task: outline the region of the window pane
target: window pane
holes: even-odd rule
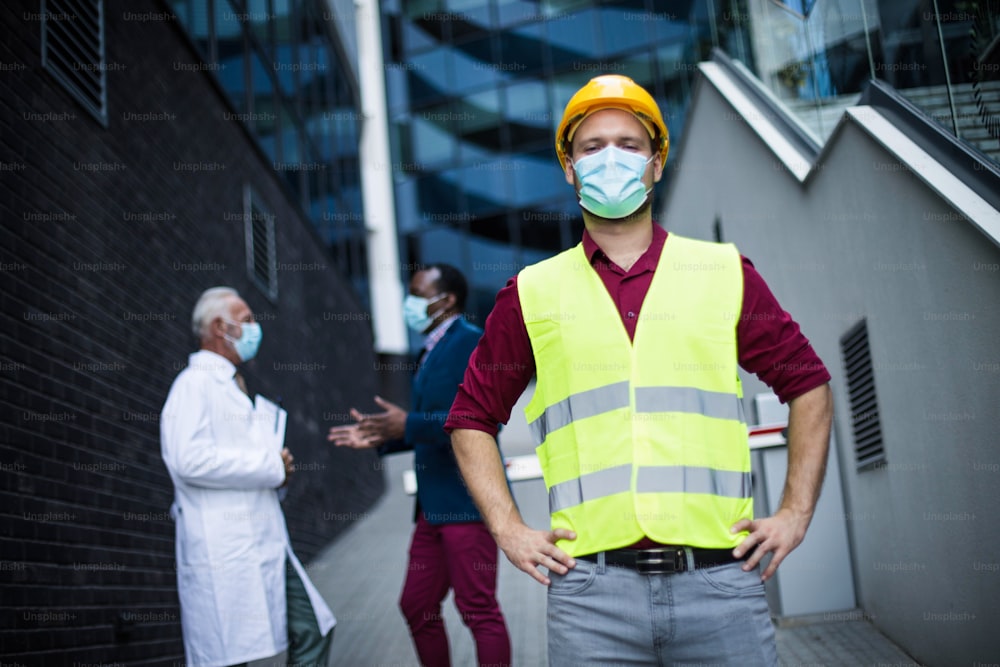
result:
[[[499,21],[501,26],[505,26],[527,21],[537,20],[540,16],[539,5],[533,2],[521,0],[497,0],[497,8]]]
[[[443,173],[422,176],[416,181],[418,206],[423,215],[420,221],[421,226],[432,225],[439,222],[452,219],[455,215],[456,203],[456,196],[459,191],[453,179],[446,179]]]
[[[254,49],[250,55],[252,86],[253,114],[252,121],[261,146],[273,162],[277,162],[280,158],[277,134],[277,107],[272,69],[269,62],[265,62],[261,54]]]
[[[516,207],[522,207],[534,202],[566,194],[571,188],[566,182],[557,163],[554,150],[548,149],[518,157],[516,161],[516,167],[509,170],[512,176],[513,184],[513,200],[511,204]]]
[[[442,47],[429,52],[418,55],[413,57],[408,70],[408,75],[411,105],[417,107],[444,97],[449,89],[449,77],[450,61],[446,48]]]
[[[328,161],[332,159],[332,154],[330,150],[330,138],[334,131],[334,122],[337,116],[347,114],[345,120],[349,122],[359,114],[348,108],[342,111],[337,107],[333,87],[332,79],[336,64],[332,57],[328,45],[323,47],[321,57],[325,60],[327,68],[323,75],[316,80],[309,115],[306,121],[312,135],[314,143],[321,154],[321,159]]]
[[[271,54],[273,47],[270,35],[272,20],[271,5],[270,0],[245,0],[247,6],[246,19],[250,33],[267,54]]]
[[[547,86],[542,81],[528,81],[510,85],[505,89],[508,119],[513,122],[542,127],[548,129],[551,118],[548,101]]]
[[[279,125],[281,134],[282,162],[292,165],[303,163],[307,155],[302,144],[302,129],[298,123],[295,112],[292,106],[287,100],[283,100],[279,107]]]
[[[334,105],[333,118],[334,122],[332,126],[333,136],[333,154],[340,158],[348,156],[356,159],[360,134],[361,116],[354,104],[354,99],[343,75],[334,74],[332,80]]]
[[[613,7],[600,10],[600,24],[603,34],[606,54],[611,55],[638,48],[652,41],[653,23],[664,20],[663,15],[620,7]]]
[[[463,151],[466,144],[474,145],[496,150],[501,149],[499,128],[501,121],[499,95],[497,90],[489,90],[466,96],[458,102],[458,117],[461,135],[463,140]]]
[[[239,112],[245,111],[248,104],[244,63],[245,57],[244,48],[243,29],[239,19],[240,15],[236,13],[231,3],[227,0],[215,0],[215,24],[218,62],[219,66],[216,73],[229,98]]]
[[[648,52],[644,51],[625,57],[618,61],[620,68],[615,72],[629,77],[650,91],[654,90],[653,82],[654,84],[653,66]]]
[[[294,28],[294,19],[293,8],[294,0],[272,0],[272,19],[276,42],[287,42]]]
[[[210,38],[211,33],[208,0],[172,0],[170,4],[174,12],[206,62],[212,62]]]
[[[551,143],[552,135],[547,86],[540,81],[527,81],[508,86],[505,91],[507,108],[507,119],[509,124],[512,144],[517,149],[527,148],[536,143]]]
[[[543,71],[545,64],[545,53],[546,43],[544,35],[544,25],[539,23],[532,23],[504,33],[500,35],[500,61],[506,63],[517,63],[523,68],[515,73],[520,75],[537,74]]]
[[[414,116],[411,123],[412,143],[414,151],[414,159],[420,168],[454,159],[456,145],[455,141],[456,125],[453,113],[448,105],[433,107]]]
[[[402,36],[404,53],[408,55],[434,47],[438,43],[434,35],[424,30],[420,24],[405,20],[402,20]]]
[[[601,54],[596,23],[598,12],[591,10],[570,14],[561,14],[546,23],[548,39],[552,55],[553,66],[557,69],[580,67],[592,60],[599,59]]]
[[[449,92],[454,95],[461,95],[470,90],[496,86],[498,75],[502,76],[505,68],[517,68],[517,62],[506,63],[496,62],[492,50],[492,41],[488,38],[471,41],[454,48],[452,52],[453,71],[451,80],[455,84],[449,88]]]
[[[447,10],[450,16],[451,39],[458,40],[470,36],[487,34],[491,24],[489,2],[488,0],[447,0]]]
[[[408,19],[416,19],[433,20],[446,12],[445,0],[408,0],[402,3],[405,14]],[[431,15],[429,19],[426,15]]]

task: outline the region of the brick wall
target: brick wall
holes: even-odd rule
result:
[[[283,397],[290,414],[287,440],[301,468],[294,478],[285,508],[294,548],[305,562],[376,500],[385,486],[374,456],[331,449],[323,438],[328,425],[344,422],[347,407],[376,392],[370,322],[260,151],[256,150],[206,73],[173,66],[200,62],[179,29],[170,22],[125,20],[120,3],[106,2],[109,128],[101,127],[42,67],[37,2],[0,5],[0,300],[0,500],[0,652],[6,664],[179,664],[183,658],[173,556],[172,487],[160,456],[158,415],[170,384],[196,345],[189,331],[190,310],[202,289],[222,283],[236,287],[255,311],[265,331],[261,354],[245,368],[251,390]],[[279,295],[273,303],[247,278],[242,206],[243,188],[248,183],[276,217]],[[130,13],[162,12],[165,4],[129,1]],[[166,120],[134,120],[146,112],[170,115]]]

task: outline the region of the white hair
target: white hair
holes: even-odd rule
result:
[[[231,287],[220,286],[208,289],[202,293],[195,305],[192,315],[192,331],[200,341],[206,333],[211,322],[217,317],[227,317],[230,312],[231,302],[234,297],[239,298],[239,293]]]

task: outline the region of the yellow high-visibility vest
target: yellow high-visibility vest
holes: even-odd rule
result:
[[[736,329],[742,306],[743,278],[740,256],[734,245],[704,242],[669,234],[639,315],[634,340],[630,341],[614,301],[586,257],[582,244],[521,271],[517,281],[519,298],[536,365],[536,391],[525,411],[534,438],[548,493],[552,527],[576,531],[576,541],[561,540],[557,546],[574,556],[629,546],[646,536],[660,543],[706,548],[734,548],[747,533],[730,534],[730,527],[740,519],[752,517],[750,458],[739,376]]]

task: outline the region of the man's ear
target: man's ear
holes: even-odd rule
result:
[[[224,337],[226,333],[226,329],[227,325],[224,321],[222,317],[215,317],[210,324],[210,332],[213,337]]]
[[[663,172],[662,153],[658,151],[655,155],[653,160],[654,172],[654,183],[658,182],[661,180]]]
[[[575,186],[575,173],[571,156],[566,156],[564,159],[564,167],[565,177],[568,184]]]

